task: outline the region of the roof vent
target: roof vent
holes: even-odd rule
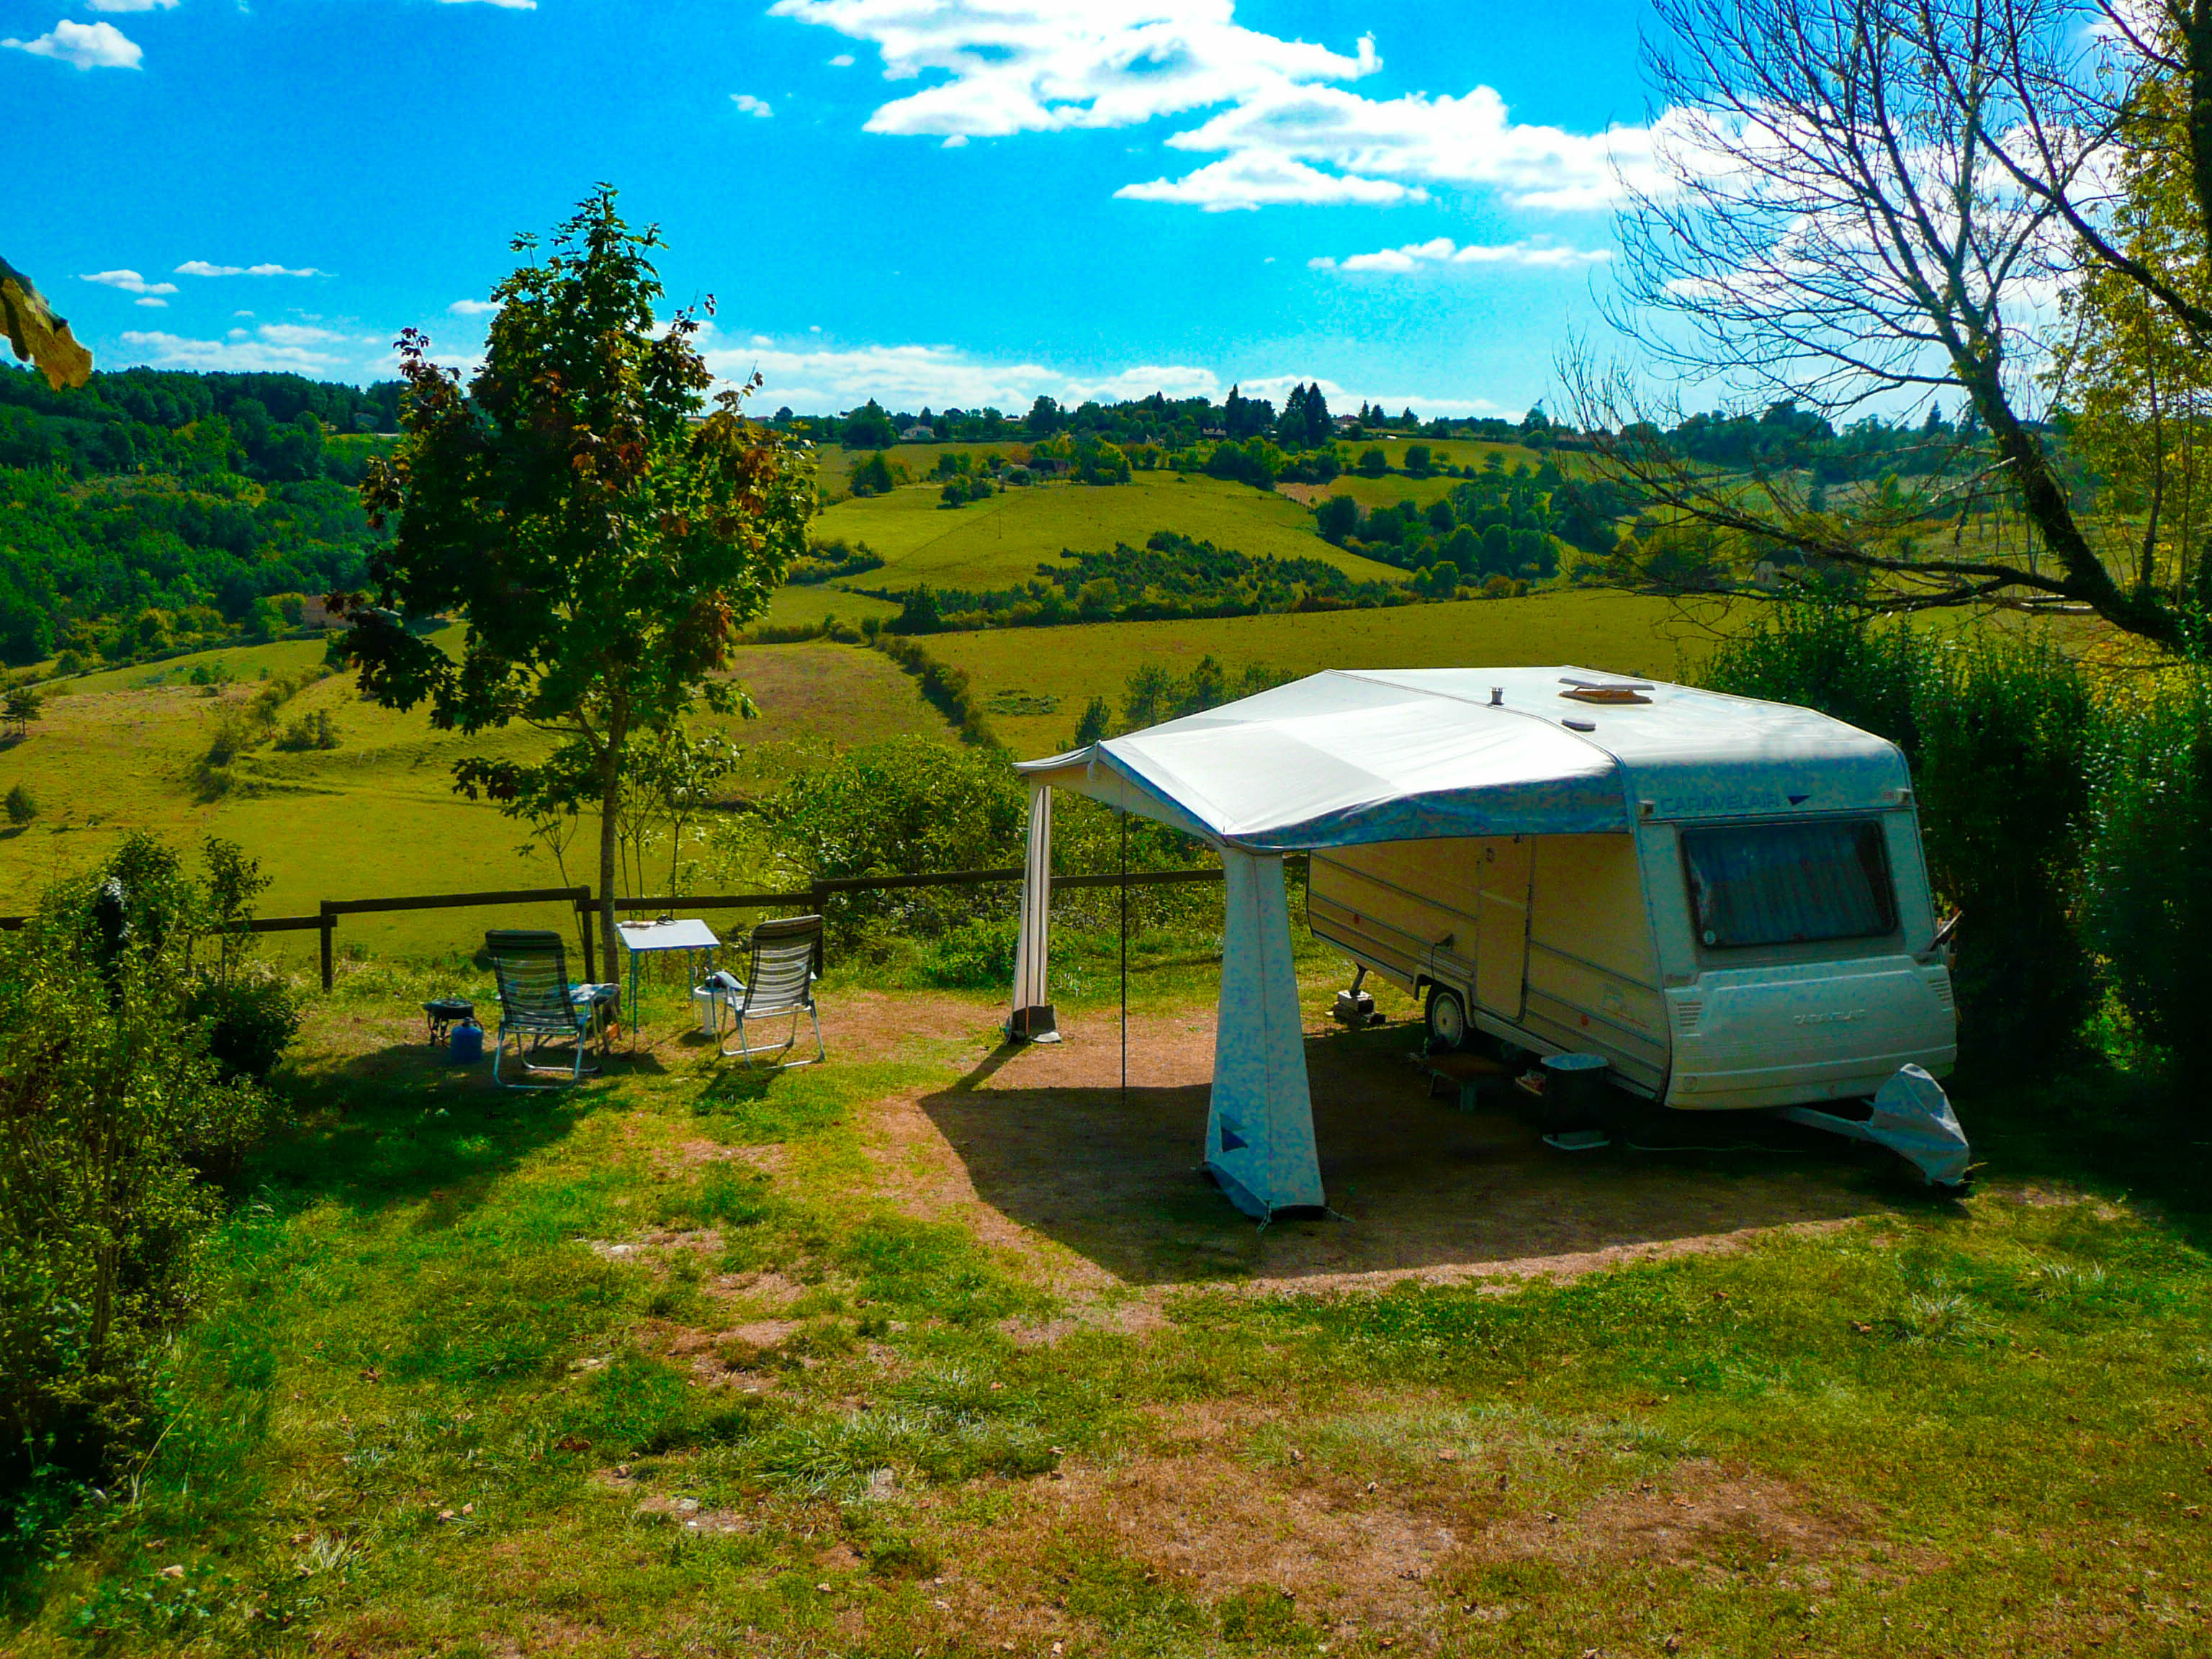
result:
[[[1563,720],[1563,724],[1567,729],[1579,732],[1594,732],[1595,729],[1595,722],[1568,717]]]
[[[1570,688],[1559,694],[1564,698],[1586,703],[1614,706],[1648,704],[1652,701],[1646,694],[1653,689],[1651,683],[1592,680],[1572,677],[1562,677],[1561,684]]]

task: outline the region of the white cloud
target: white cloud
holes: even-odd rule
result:
[[[737,109],[744,113],[763,118],[772,118],[774,112],[772,106],[763,100],[749,94],[733,94],[731,98]]]
[[[161,9],[174,9],[179,0],[87,0],[88,9],[100,13],[141,13]]]
[[[537,0],[440,0],[440,3],[488,3],[502,9],[536,9]]]
[[[1326,256],[1308,260],[1310,269],[1348,272],[1404,273],[1421,269],[1453,266],[1500,265],[1570,270],[1605,262],[1612,257],[1608,250],[1583,250],[1534,238],[1505,244],[1455,246],[1450,239],[1439,237],[1427,241],[1350,256],[1340,261]]]
[[[447,308],[448,313],[459,316],[471,317],[495,313],[499,308],[499,302],[484,300],[465,299],[452,303]]]
[[[143,307],[166,308],[167,303],[167,300],[154,295],[149,295],[134,301],[137,306]]]
[[[143,55],[141,48],[106,21],[85,25],[63,19],[48,33],[28,40],[14,38],[0,40],[0,46],[21,50],[31,54],[64,61],[82,71],[99,67],[137,69]]]
[[[1640,180],[1650,173],[1650,135],[1634,127],[1589,134],[1515,123],[1501,94],[1480,85],[1462,96],[1364,97],[1347,86],[1381,68],[1373,38],[1363,36],[1350,54],[1238,26],[1231,0],[776,0],[770,11],[878,46],[890,80],[943,77],[876,109],[865,125],[869,131],[958,139],[1083,128],[1125,128],[1204,110],[1211,115],[1165,140],[1171,147],[1222,157],[1179,178],[1130,183],[1116,194],[1222,211],[1286,203],[1386,204],[1424,198],[1435,185],[1498,190],[1518,206],[1564,210],[1607,207],[1618,197],[1617,168]]]
[[[276,337],[285,325],[268,324],[254,333],[234,328],[224,340],[198,340],[165,332],[125,331],[119,338],[142,361],[161,368],[244,372],[289,371],[313,374],[353,366],[350,360],[316,347],[322,343]]]
[[[274,276],[308,277],[329,274],[313,268],[288,268],[277,264],[262,264],[246,267],[216,264],[204,260],[190,260],[175,267],[175,274],[204,277],[224,277],[243,275],[263,277]]]
[[[176,284],[166,282],[149,283],[137,271],[131,270],[115,270],[80,275],[80,280],[115,288],[131,294],[144,295],[173,295],[179,291]]]
[[[828,62],[830,66],[840,68],[849,68],[854,66],[856,61],[854,56],[848,53],[841,53],[831,58]]]
[[[1385,179],[1329,173],[1279,155],[1249,150],[1210,164],[1177,179],[1162,179],[1125,185],[1115,192],[1119,198],[1197,205],[1207,211],[1252,210],[1278,204],[1385,205],[1429,199],[1427,191]]]

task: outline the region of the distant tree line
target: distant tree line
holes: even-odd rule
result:
[[[140,369],[93,374],[84,389],[55,392],[30,373],[0,369],[0,661],[19,665],[65,652],[81,662],[129,660],[185,645],[270,635],[297,623],[307,597],[359,581],[374,538],[353,489],[398,411],[396,385],[359,388],[288,374],[192,374]]]
[[[1164,530],[1150,537],[1142,549],[1119,543],[1109,552],[1063,552],[1060,562],[1039,564],[1036,577],[1020,586],[999,590],[938,589],[927,585],[904,591],[855,590],[902,604],[901,613],[884,625],[890,633],[908,635],[987,628],[1239,616],[1295,611],[1368,608],[1410,603],[1413,596],[1397,582],[1358,580],[1325,560],[1252,556]]]

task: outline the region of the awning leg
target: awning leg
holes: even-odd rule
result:
[[[1291,954],[1283,858],[1279,854],[1255,854],[1224,849],[1225,896],[1223,969],[1205,1164],[1237,1207],[1263,1220],[1285,1209],[1323,1207],[1297,988]]]
[[[1030,787],[1027,847],[1007,1035],[1013,1041],[1058,1042],[1054,1010],[1047,994],[1052,820],[1052,790],[1038,784]]]

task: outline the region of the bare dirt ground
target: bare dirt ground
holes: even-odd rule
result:
[[[1157,1287],[1224,1280],[1307,1291],[1412,1278],[1427,1282],[1577,1273],[1651,1254],[1723,1249],[1774,1228],[1822,1228],[1883,1208],[1836,1155],[1815,1152],[1795,1162],[1753,1154],[1744,1173],[1662,1154],[1554,1152],[1504,1097],[1463,1113],[1451,1098],[1431,1095],[1407,1054],[1419,1046],[1419,1028],[1402,1024],[1358,1034],[1310,1027],[1307,1047],[1322,1169],[1333,1215],[1255,1228],[1199,1174],[1213,1048],[1211,1011],[1132,1017],[1127,1100],[1120,1089],[1120,1037],[1111,1012],[1064,1018],[1062,1043],[994,1051],[956,1087],[874,1108],[883,1153],[902,1170],[896,1188],[921,1212],[960,1212],[994,1243],[1050,1245],[1073,1284]],[[955,1003],[931,1012],[972,1021],[997,1016]]]

